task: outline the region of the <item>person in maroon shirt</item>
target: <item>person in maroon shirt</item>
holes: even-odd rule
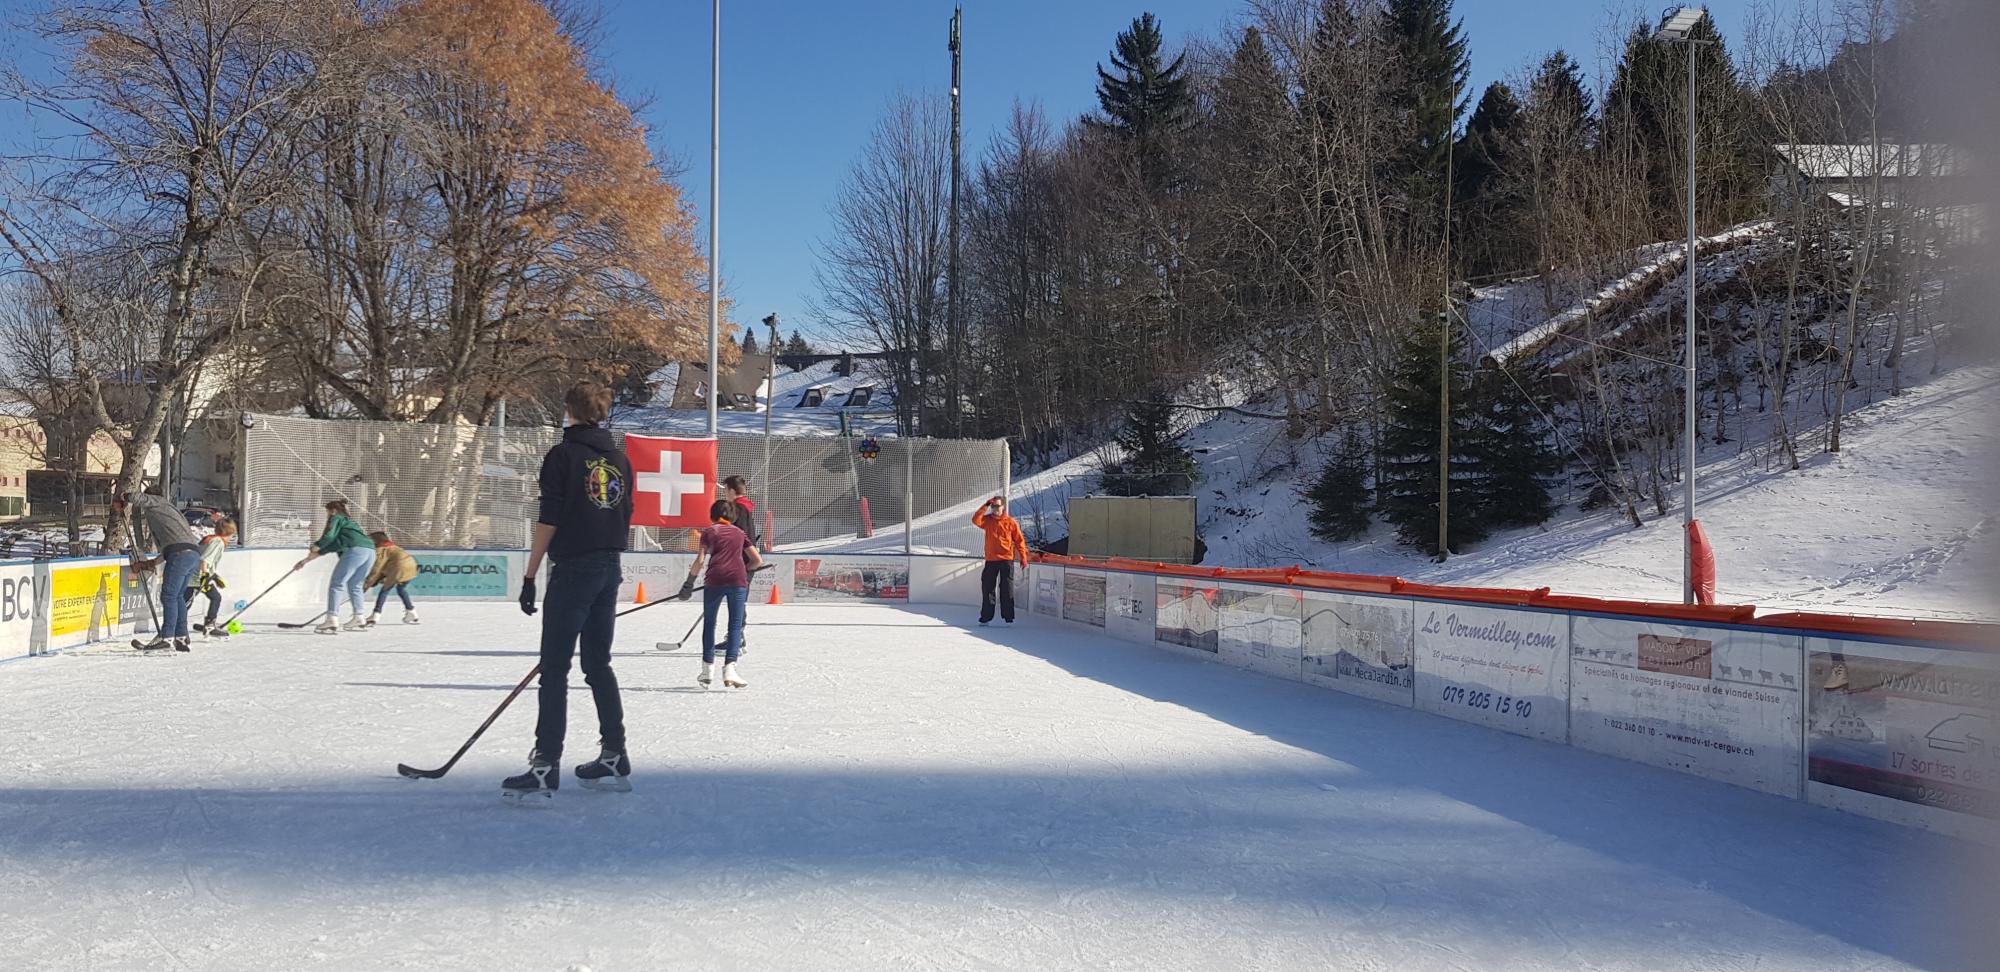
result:
[[[729,522],[735,504],[728,500],[718,500],[711,505],[711,527],[700,531],[700,551],[677,597],[683,601],[691,597],[697,578],[706,562],[707,571],[703,580],[704,606],[702,642],[703,646],[703,664],[697,682],[704,687],[711,685],[715,658],[715,633],[718,610],[725,602],[728,607],[728,621],[722,677],[725,687],[747,688],[736,667],[740,651],[750,572],[761,565],[761,557],[744,532]]]

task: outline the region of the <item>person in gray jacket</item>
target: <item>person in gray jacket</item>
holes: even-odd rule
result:
[[[141,645],[142,650],[157,650],[169,647],[182,652],[190,651],[187,599],[183,595],[201,562],[200,543],[182,512],[164,498],[141,492],[124,494],[113,501],[112,511],[121,518],[134,513],[157,549],[157,555],[152,559],[136,562],[133,567],[140,572],[150,572],[164,564],[160,594],[160,630],[151,642]]]

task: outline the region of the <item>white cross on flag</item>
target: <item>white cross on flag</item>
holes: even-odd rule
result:
[[[708,510],[714,498],[719,477],[718,442],[713,439],[687,439],[626,435],[624,440],[625,450],[634,470],[635,486],[632,526],[697,528],[709,526]]]

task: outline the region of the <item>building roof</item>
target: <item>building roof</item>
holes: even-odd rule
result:
[[[1775,151],[1806,177],[1818,180],[1853,180],[1880,177],[1893,178],[1943,177],[1963,174],[1970,168],[1967,154],[1948,145],[1935,143],[1869,145],[1865,144],[1825,144],[1781,143],[1773,146]]]
[[[894,435],[896,428],[896,408],[892,384],[878,362],[856,359],[854,374],[840,376],[837,361],[824,361],[797,372],[780,367],[774,377],[776,407],[771,412],[771,430],[775,435],[812,436],[839,434],[842,413],[847,415],[850,430],[857,435]],[[675,386],[682,369],[671,363],[653,375],[658,391],[647,405],[617,410],[610,424],[624,430],[700,434],[706,430],[706,408],[675,408]],[[764,427],[764,405],[768,397],[761,381],[754,410],[722,410],[717,417],[722,433],[730,435],[762,434]],[[869,391],[866,405],[850,405],[861,388]],[[819,391],[817,404],[808,404],[815,389]]]

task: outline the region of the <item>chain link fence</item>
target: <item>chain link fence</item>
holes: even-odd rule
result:
[[[259,546],[304,546],[317,537],[328,500],[346,498],[363,529],[385,531],[400,544],[415,547],[514,549],[527,547],[538,504],[537,476],[544,453],[560,439],[559,430],[323,420],[255,415],[243,438],[243,529],[247,543]],[[971,440],[750,436],[719,439],[720,474],[746,476],[763,532],[776,550],[859,551],[979,554],[984,540],[969,518],[984,500],[1006,489],[1009,459],[1005,440]],[[690,542],[689,530],[634,529],[634,550],[684,550]]]

